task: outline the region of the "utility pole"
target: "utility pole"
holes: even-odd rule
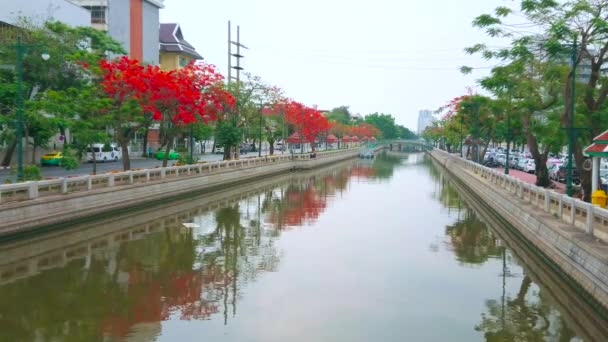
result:
[[[231,30],[231,23],[232,22],[228,21],[228,67],[229,71],[228,76],[228,84],[230,84],[233,79],[232,74],[232,69],[236,70],[236,92],[235,96],[236,104],[236,112],[233,116],[233,122],[236,128],[239,121],[240,112],[239,111],[240,78],[240,73],[243,68],[241,67],[240,60],[244,57],[241,53],[241,48],[248,49],[245,45],[241,44],[240,39],[240,27],[241,26],[237,25],[236,41],[232,41]],[[238,146],[234,146],[235,150],[234,155],[238,157],[239,151]],[[234,56],[236,59],[236,66],[232,66],[232,59]],[[236,45],[236,53],[232,53],[232,45]],[[233,153],[229,152],[231,157]]]
[[[228,39],[227,43],[228,47],[228,70],[227,79],[227,83],[229,86],[232,80],[232,54],[231,50],[232,45],[231,38],[231,23],[232,22],[228,21]]]
[[[261,157],[262,149],[262,130],[263,112],[264,104],[262,103],[260,103],[260,107],[259,126],[259,147],[258,156]]]
[[[507,112],[507,133],[506,131],[507,145],[506,158],[505,163],[504,174],[507,175],[509,174],[509,161],[510,145],[512,136],[511,135],[510,118],[510,114],[511,113]]]
[[[568,196],[572,197],[573,193],[572,178],[572,173],[574,142],[574,121],[575,99],[576,71],[577,49],[577,40],[575,36],[571,57],[572,68],[571,85],[571,90],[570,111],[568,131],[568,163],[567,167],[566,188],[566,192]]]

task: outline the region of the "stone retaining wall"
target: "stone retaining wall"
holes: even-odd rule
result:
[[[299,156],[289,159],[281,159],[261,161],[252,163],[244,162],[233,163],[225,169],[213,169],[206,173],[175,173],[175,178],[164,178],[143,183],[128,184],[117,187],[108,187],[102,188],[30,199],[18,202],[12,202],[0,205],[0,238],[15,235],[19,235],[42,227],[80,220],[91,216],[127,208],[138,205],[166,200],[188,193],[208,191],[222,187],[300,169],[308,169],[321,166],[356,157],[359,153],[358,148],[325,154],[319,153],[316,158],[306,158]]]
[[[583,290],[597,301],[604,309],[608,308],[608,245],[604,242],[591,236],[574,225],[569,224],[558,218],[556,214],[540,209],[530,200],[524,199],[521,190],[516,188],[514,192],[500,186],[500,182],[493,181],[496,177],[483,177],[475,169],[469,168],[468,161],[441,151],[435,150],[429,153],[434,161],[441,165],[447,172],[456,178],[508,222],[529,242],[541,253],[560,269],[567,276],[576,282]]]

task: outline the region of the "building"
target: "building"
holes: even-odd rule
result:
[[[90,11],[90,24],[98,29],[107,31],[113,38],[120,42],[131,57],[139,60],[145,63],[155,64],[159,64],[159,10],[164,7],[164,0],[69,0]]]
[[[174,70],[185,66],[193,60],[202,60],[203,58],[195,49],[192,45],[187,42],[184,38],[180,25],[175,23],[161,23],[159,31],[160,52],[159,61],[160,65],[163,70]]]
[[[25,18],[34,24],[40,25],[47,21],[52,20],[60,21],[72,26],[90,26],[89,20],[90,16],[89,11],[67,0],[4,0],[2,3],[2,9],[0,12],[0,22],[6,24],[19,26],[20,21]]]
[[[433,111],[429,110],[420,110],[419,113],[418,117],[417,134],[420,135],[427,127],[431,126],[434,120]]]

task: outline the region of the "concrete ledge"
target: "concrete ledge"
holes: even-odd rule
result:
[[[161,180],[110,188],[99,189],[76,193],[44,197],[21,202],[8,203],[0,207],[0,238],[6,238],[12,235],[21,234],[39,227],[64,223],[116,210],[123,209],[150,202],[173,198],[187,193],[211,191],[218,188],[249,181],[262,177],[270,177],[277,174],[289,172],[294,170],[314,168],[353,158],[358,155],[358,150],[354,149],[310,159],[306,159],[295,157],[289,160],[265,163],[255,163],[251,166],[245,165],[220,170],[216,172],[171,178],[165,178]]]
[[[593,239],[575,226],[566,224],[535,206],[531,203],[492,183],[472,172],[464,167],[460,158],[434,151],[429,154],[437,162],[449,173],[474,193],[510,224],[529,242],[549,260],[560,268],[562,272],[575,281],[583,290],[597,301],[606,311],[608,308],[608,248],[606,244]]]

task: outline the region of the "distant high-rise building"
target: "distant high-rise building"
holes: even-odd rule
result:
[[[433,112],[434,111],[428,110],[420,110],[419,112],[418,119],[417,134],[419,135],[428,127],[432,125],[434,119]]]

